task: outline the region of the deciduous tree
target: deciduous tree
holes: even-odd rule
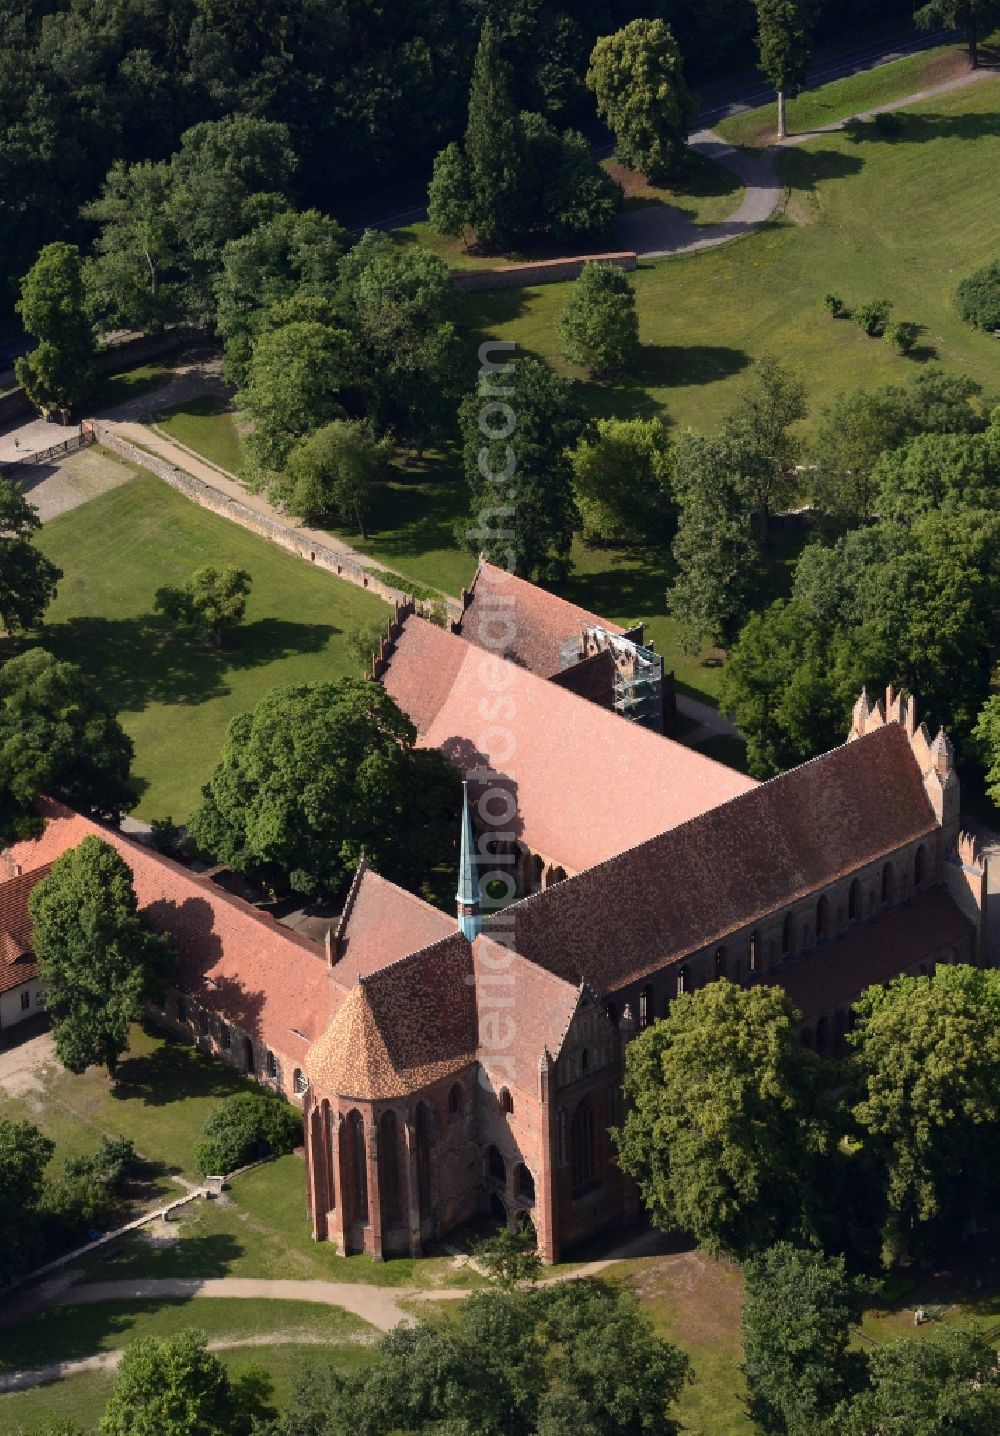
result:
[[[336,897],[364,854],[385,874],[407,884],[419,885],[436,865],[450,860],[456,841],[460,788],[457,773],[436,750],[416,749],[416,729],[380,686],[358,678],[271,690],[250,713],[232,721],[219,765],[203,790],[204,800],[189,828],[199,846],[240,871],[261,870],[298,891],[326,899]]]
[[[392,451],[391,440],[378,438],[367,420],[336,420],[299,442],[289,455],[287,466],[287,480],[271,489],[272,497],[279,497],[291,512],[309,521],[328,515],[337,516],[342,522],[356,525],[362,537],[367,537],[366,524],[374,499],[375,486],[383,476]]]
[[[559,325],[565,358],[589,370],[592,375],[602,377],[620,373],[633,363],[639,351],[639,324],[633,288],[625,273],[616,266],[587,263],[571,287],[570,300],[560,318]]]
[[[759,552],[751,521],[749,505],[734,446],[726,438],[708,439],[690,432],[681,437],[674,448],[674,490],[680,506],[677,531],[672,548],[676,571],[673,585],[667,594],[670,611],[680,623],[685,651],[697,652],[705,642],[728,644],[735,636],[748,610]]]
[[[246,476],[252,487],[263,487],[281,472],[291,448],[303,437],[342,415],[340,391],[351,379],[353,346],[348,332],[312,319],[297,319],[274,328],[263,328],[253,347],[246,383],[237,398],[255,425],[247,437],[248,471]]]
[[[164,586],[156,591],[153,607],[176,626],[199,631],[210,637],[215,646],[222,647],[226,638],[244,616],[253,580],[247,571],[231,564],[221,569],[209,564],[197,570],[183,587]]]
[[[85,269],[84,276],[91,312],[103,329],[135,329],[153,334],[182,314],[183,300],[178,274],[171,275],[179,263],[178,238],[168,209],[170,170],[166,162],[143,162],[129,166],[119,159],[108,172],[99,197],[84,207],[83,216],[101,227],[94,245],[94,258]]]
[[[741,474],[749,500],[761,516],[765,535],[770,513],[797,498],[800,481],[794,470],[801,446],[792,426],[807,416],[806,391],[802,378],[771,355],[765,354],[752,364],[742,385],[737,403],[725,422],[723,433],[731,446],[732,459]]]
[[[102,1436],[249,1436],[255,1417],[273,1414],[268,1402],[270,1382],[262,1372],[254,1368],[233,1380],[220,1359],[208,1350],[206,1334],[190,1327],[164,1340],[143,1336],[128,1344],[115,1378],[113,1391],[99,1428]]]
[[[459,415],[465,472],[472,500],[472,524],[463,535],[470,548],[530,579],[557,580],[568,571],[572,534],[578,520],[572,492],[572,466],[567,453],[585,431],[585,421],[571,385],[534,357],[516,357],[489,381],[485,391],[479,388],[462,402]]]
[[[598,419],[593,435],[582,438],[571,453],[574,495],[581,517],[585,542],[647,542],[665,537],[675,513],[672,477],[672,450],[666,427],[658,420],[628,419]]]
[[[932,0],[915,11],[914,21],[917,26],[925,29],[942,28],[963,30],[967,38],[970,70],[978,68],[978,48],[980,38],[1000,21],[1000,3],[996,0]]]
[[[153,933],[139,912],[130,868],[114,848],[95,836],[87,836],[79,846],[62,854],[33,890],[29,902],[34,946],[45,991],[57,1056],[70,1071],[79,1074],[92,1065],[104,1065],[113,1080],[122,1051],[127,1048],[129,1024],[142,1018],[145,1000],[161,996],[171,957],[165,939]]]
[[[859,1389],[865,1376],[863,1355],[851,1350],[852,1326],[859,1320],[864,1302],[864,1285],[848,1275],[843,1256],[828,1258],[816,1250],[806,1250],[781,1241],[743,1265],[745,1295],[741,1318],[743,1361],[752,1418],[763,1431],[793,1436],[819,1436],[840,1429],[832,1423],[836,1408]]]
[[[758,23],[757,40],[761,69],[777,91],[778,103],[778,136],[783,139],[787,135],[786,102],[788,93],[797,94],[804,81],[811,51],[811,34],[815,9],[815,0],[754,0]]]
[[[698,108],[685,83],[680,52],[670,27],[661,19],[635,19],[616,33],[597,40],[585,81],[596,97],[597,111],[615,134],[617,158],[625,165],[659,182],[676,173],[682,164],[688,132],[696,117]]]
[[[34,812],[35,799],[44,794],[56,797],[105,821],[118,822],[136,799],[128,776],[134,747],[111,711],[78,668],[37,647],[8,661],[0,670],[0,841],[6,843],[39,833],[44,825]]]
[[[55,1144],[31,1122],[0,1117],[0,1280],[4,1285],[27,1271],[39,1253],[39,1210],[43,1200],[45,1170],[54,1153]]]
[[[60,242],[45,246],[22,282],[21,296],[16,306],[27,333],[37,338],[36,348],[15,362],[16,375],[32,402],[42,410],[73,408],[90,393],[95,377],[95,340],[86,311],[82,259],[76,246]]]
[[[855,1026],[849,1038],[856,1050],[857,1091],[853,1113],[862,1141],[861,1158],[875,1174],[875,1186],[884,1196],[881,1226],[884,1259],[888,1264],[904,1256],[935,1254],[944,1240],[954,1240],[972,1220],[985,1218],[993,1209],[1000,1185],[1000,977],[994,970],[939,966],[931,977],[900,977],[885,987],[870,987],[855,1004]]]
[[[915,1338],[891,1341],[868,1354],[869,1387],[837,1412],[835,1429],[840,1436],[944,1436],[950,1432],[961,1432],[963,1436],[992,1436],[1000,1427],[1000,1371],[995,1344],[987,1332],[977,1328],[944,1328],[933,1338]]]
[[[760,985],[745,989],[721,978],[671,1002],[667,1016],[638,1035],[626,1049],[625,1091],[629,1102],[622,1127],[613,1132],[623,1170],[635,1179],[652,1221],[665,1230],[687,1232],[710,1251],[744,1256],[765,1249],[780,1237],[807,1233],[816,1207],[820,1161],[831,1148],[831,1128],[821,1059],[799,1046],[795,1034],[796,1015],[781,988]]]
[[[62,571],[32,544],[32,539],[42,525],[37,511],[9,479],[0,476],[0,623],[8,634],[41,626],[45,610],[54,597]]]

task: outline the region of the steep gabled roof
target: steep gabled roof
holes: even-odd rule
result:
[[[470,946],[458,931],[444,940],[360,979],[331,1023],[310,1050],[305,1067],[312,1081],[325,1092],[360,1100],[380,1100],[405,1096],[466,1067],[476,1056],[476,1012]]]
[[[546,1051],[556,1059],[581,999],[581,988],[546,970],[488,936],[480,935],[473,944],[479,1035],[479,1056],[485,1067],[498,1073],[498,1082],[537,1096],[539,1063]]]
[[[28,900],[33,889],[51,869],[51,863],[47,863],[0,884],[0,993],[9,992],[38,976],[38,965],[33,952],[31,924],[28,907]]]
[[[47,825],[39,838],[16,844],[2,856],[9,871],[30,872],[94,835],[114,847],[131,867],[138,904],[156,930],[168,934],[179,957],[175,985],[229,1021],[261,1039],[270,1048],[297,1060],[304,1057],[307,1044],[321,1034],[345,995],[326,962],[324,947],[287,929],[237,897],[117,831],[102,826],[46,798],[39,806]]]
[[[513,923],[514,945],[521,954],[574,982],[586,981],[603,994],[705,947],[935,830],[935,821],[907,735],[899,725],[890,725],[811,761],[504,911],[504,921]]]
[[[422,899],[388,881],[370,868],[365,867],[351,893],[350,903],[340,935],[341,947],[334,971],[338,981],[347,985],[409,954],[425,948],[457,931],[456,919],[433,907]]]
[[[577,873],[757,786],[751,779],[693,750],[623,719],[550,682],[491,655],[415,616],[404,623],[382,680],[387,691],[414,720],[422,746],[438,748],[465,776],[494,765],[517,805],[512,827],[529,848]],[[483,787],[470,777],[473,793]]]
[[[538,676],[546,678],[558,672],[561,666],[560,647],[568,639],[580,637],[584,629],[597,626],[612,634],[624,634],[623,628],[481,559],[469,593],[458,631],[472,644],[504,656]]]

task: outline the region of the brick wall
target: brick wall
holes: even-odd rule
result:
[[[612,252],[585,256],[502,266],[490,269],[454,271],[451,277],[456,286],[469,292],[478,292],[503,288],[516,288],[575,279],[587,263],[611,265],[630,271],[637,267],[637,255],[633,252]]]

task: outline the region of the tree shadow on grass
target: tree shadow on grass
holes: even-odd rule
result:
[[[745,350],[719,345],[698,345],[676,346],[653,344],[643,344],[640,349],[638,359],[629,377],[633,382],[644,387],[674,387],[709,384],[737,375],[751,363],[751,357]]]
[[[607,565],[597,572],[574,571],[557,590],[562,597],[592,612],[605,615],[619,614],[643,620],[663,613],[669,577],[669,564],[666,555],[657,555],[654,551],[628,550],[617,552],[608,550],[606,554]]]
[[[111,1095],[118,1102],[136,1101],[148,1106],[162,1107],[175,1103],[180,1104],[192,1098],[220,1098],[249,1090],[248,1081],[239,1071],[187,1044],[167,1041],[151,1052],[125,1057],[119,1065]]]
[[[812,192],[822,183],[856,176],[864,168],[864,161],[858,154],[848,154],[835,150],[816,150],[795,147],[782,152],[778,158],[778,169],[781,180],[791,188],[806,192]]]
[[[939,113],[915,113],[902,110],[892,113],[892,123],[881,127],[873,120],[850,125],[844,132],[855,145],[869,144],[898,145],[927,143],[934,140],[949,139],[973,140],[1000,136],[1000,113],[995,111],[952,115]]]
[[[332,625],[299,623],[275,618],[262,619],[240,626],[227,648],[217,649],[194,638],[174,633],[164,619],[149,614],[133,618],[78,617],[44,627],[41,644],[61,658],[78,664],[117,711],[141,712],[150,704],[199,704],[229,693],[228,674],[254,668],[296,655],[321,652],[339,630]]]
[[[183,1227],[179,1225],[177,1241],[170,1243],[155,1244],[139,1235],[127,1245],[111,1246],[104,1264],[108,1269],[101,1273],[102,1279],[216,1278],[228,1276],[235,1262],[246,1254],[246,1247],[231,1234],[184,1235]]]

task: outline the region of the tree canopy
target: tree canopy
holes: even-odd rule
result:
[[[29,1270],[39,1251],[39,1211],[42,1201],[45,1170],[55,1151],[55,1144],[29,1121],[0,1117],[0,1284],[4,1285]]]
[[[0,623],[8,634],[40,626],[47,607],[54,597],[61,572],[31,541],[42,525],[37,511],[28,501],[21,490],[5,477],[0,477]]]
[[[34,813],[34,801],[43,794],[59,798],[101,820],[116,822],[136,803],[129,776],[134,745],[79,668],[37,647],[9,660],[0,670],[0,841],[9,842],[41,832],[42,822]]]
[[[27,333],[38,339],[36,347],[15,362],[16,375],[32,402],[41,410],[71,409],[87,396],[95,380],[95,343],[86,309],[82,259],[77,247],[64,243],[46,245],[23,280],[17,308]]]
[[[288,456],[287,478],[271,486],[271,496],[284,502],[289,511],[311,522],[330,514],[345,524],[355,525],[362,537],[366,537],[366,522],[375,500],[375,486],[384,475],[392,449],[391,440],[377,438],[370,422],[366,420],[335,420],[300,441]]]
[[[217,647],[221,647],[227,637],[244,616],[252,584],[251,574],[233,564],[220,569],[210,564],[197,570],[183,587],[164,586],[157,590],[154,599],[154,609],[164,614],[168,621],[181,628],[188,628],[208,636]]]
[[[80,1074],[91,1065],[104,1065],[113,1079],[121,1053],[127,1048],[129,1025],[142,1017],[145,999],[160,997],[170,964],[170,952],[165,940],[153,933],[139,911],[129,866],[113,847],[95,836],[88,836],[75,848],[63,853],[33,890],[29,902],[34,946],[45,991],[57,1056],[69,1071]]]
[[[621,1168],[635,1179],[652,1222],[666,1230],[687,1232],[710,1251],[745,1256],[765,1248],[783,1235],[809,1233],[816,1208],[816,1187],[821,1160],[830,1149],[832,1131],[824,1086],[827,1071],[818,1057],[798,1045],[795,1035],[796,1016],[781,988],[759,985],[746,989],[722,978],[672,1001],[666,1017],[639,1034],[626,1048],[625,1092],[628,1102],[624,1123],[614,1132]]]
[[[685,84],[681,54],[670,26],[661,18],[635,19],[617,33],[600,38],[594,49],[587,74],[587,86],[594,92],[598,112],[615,135],[617,157],[622,163],[658,182],[678,172],[683,162],[688,131],[696,118],[698,106]]]
[[[811,47],[811,32],[816,9],[816,0],[754,0],[758,25],[757,39],[761,68],[778,93],[779,120],[778,127],[779,138],[786,136],[786,97],[788,92],[797,93],[805,78]]]
[[[252,712],[232,721],[220,762],[204,790],[204,801],[190,823],[191,834],[200,847],[240,871],[261,871],[275,882],[324,899],[336,897],[364,854],[387,877],[418,887],[439,863],[451,861],[457,842],[460,784],[456,770],[436,751],[416,748],[416,729],[381,686],[358,678],[271,690]]]
[[[851,1034],[857,1085],[853,1114],[862,1143],[861,1159],[874,1174],[873,1186],[882,1196],[881,1230],[885,1259],[934,1254],[944,1239],[962,1232],[971,1219],[983,1219],[995,1204],[1000,1183],[1000,976],[995,971],[943,965],[929,977],[900,977],[885,987],[870,987],[855,1004],[855,1026]]]
[[[639,351],[639,324],[634,290],[625,272],[616,266],[586,263],[572,286],[570,299],[559,320],[564,356],[599,377],[620,373],[633,363]]]
[[[654,1334],[652,1324],[631,1294],[583,1279],[522,1292],[499,1290],[473,1293],[459,1304],[455,1320],[440,1324],[422,1321],[414,1328],[398,1327],[381,1340],[373,1365],[355,1376],[343,1376],[328,1367],[305,1372],[288,1407],[277,1421],[264,1427],[260,1436],[383,1436],[402,1431],[476,1432],[476,1436],[500,1436],[512,1429],[530,1436],[646,1436],[650,1431],[673,1436],[681,1430],[672,1408],[691,1374],[687,1356]]]
[[[643,544],[665,537],[674,516],[672,451],[667,429],[659,419],[598,419],[592,434],[582,437],[571,453],[574,498],[580,514],[584,541],[596,543],[632,542]]]
[[[491,381],[487,392],[479,387],[462,402],[459,413],[465,473],[472,501],[472,524],[463,535],[469,547],[530,580],[558,579],[567,572],[573,531],[579,520],[573,499],[570,451],[587,427],[571,385],[536,358],[517,356]]]

